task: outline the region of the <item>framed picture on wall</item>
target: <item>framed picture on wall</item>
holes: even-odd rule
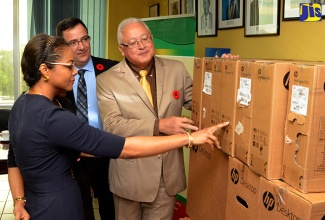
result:
[[[197,5],[197,33],[198,37],[215,36],[217,36],[217,1],[215,0],[198,0]]]
[[[280,35],[280,23],[279,18],[280,4],[280,0],[270,0],[266,1],[256,0],[249,0],[245,2],[245,36],[270,35]]]
[[[181,14],[181,7],[180,0],[169,0],[169,15],[177,15]]]
[[[149,17],[158,17],[159,15],[159,4],[156,4],[149,7]]]
[[[243,15],[244,9],[243,0],[219,0],[218,3],[218,27],[219,29],[230,28],[239,27],[243,27]]]
[[[296,0],[284,0],[283,7],[283,15],[282,19],[283,21],[294,20],[299,20],[300,14],[299,10],[300,4],[301,3],[321,3],[322,5],[322,17],[325,17],[325,0],[306,0],[302,1]]]
[[[195,0],[183,0],[181,1],[182,5],[181,3],[182,14],[188,14],[195,13]]]

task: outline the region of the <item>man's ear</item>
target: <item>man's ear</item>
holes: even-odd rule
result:
[[[118,48],[122,55],[123,56],[125,56],[123,49],[125,48],[123,48],[124,46],[123,45],[119,45]]]

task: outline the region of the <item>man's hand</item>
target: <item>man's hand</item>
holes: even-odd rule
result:
[[[159,120],[159,129],[160,133],[163,133],[169,135],[184,133],[186,133],[186,129],[187,130],[197,131],[198,129],[199,128],[193,125],[194,123],[192,120],[185,117],[181,117],[171,116],[172,117],[164,118]]]
[[[239,58],[239,55],[236,55],[228,53],[229,54],[223,53],[225,54],[222,54],[221,58],[231,58],[235,59]],[[217,55],[214,57],[219,57]]]

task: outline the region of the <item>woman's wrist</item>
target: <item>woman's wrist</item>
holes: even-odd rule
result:
[[[26,197],[22,196],[18,196],[20,197],[17,197],[13,199],[14,203],[14,207],[17,205],[23,205],[23,207],[26,203]]]
[[[193,138],[191,134],[192,133],[186,132],[188,136],[188,145],[185,147],[190,148],[193,146]]]

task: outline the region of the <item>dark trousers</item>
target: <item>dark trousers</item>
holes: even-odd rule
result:
[[[99,209],[99,213],[101,218],[101,220],[115,220],[115,216],[114,203],[113,195],[109,189],[108,172],[109,163],[109,159],[105,158],[96,158],[93,160],[91,160],[90,165],[91,169],[90,176],[90,182],[92,187],[94,191],[94,195],[98,200]]]
[[[99,212],[101,220],[114,220],[115,218],[114,206],[113,195],[109,189],[108,176],[108,171],[109,159],[103,158],[81,157],[80,159],[73,168],[74,175],[79,185],[82,197],[85,217],[85,220],[94,220],[94,214],[93,210],[91,192],[91,188],[93,189],[95,197],[98,198]]]
[[[72,168],[74,176],[79,186],[81,194],[83,207],[84,211],[85,220],[95,220],[94,214],[93,210],[92,199],[90,184],[90,173],[88,160],[85,158],[83,158],[76,162],[76,163]]]

